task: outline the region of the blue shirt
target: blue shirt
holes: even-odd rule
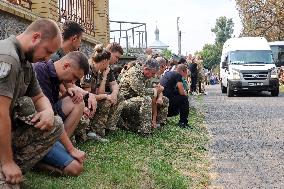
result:
[[[34,64],[34,69],[37,74],[37,78],[42,90],[45,95],[49,100],[52,106],[59,100],[60,84],[60,82],[57,76],[56,70],[52,60],[47,61],[49,62],[39,62]]]

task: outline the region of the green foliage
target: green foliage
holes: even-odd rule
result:
[[[130,132],[122,130],[117,131],[108,135],[109,143],[95,143],[91,141],[78,146],[88,154],[87,159],[84,165],[85,170],[81,176],[77,177],[62,177],[54,176],[44,173],[39,173],[31,172],[26,175],[27,180],[23,188],[35,189],[39,188],[44,189],[56,188],[57,189],[91,189],[96,188],[117,189],[135,188],[164,189],[177,188],[181,189],[192,188],[196,189],[201,188],[206,188],[209,184],[207,152],[208,134],[204,126],[202,125],[203,117],[201,113],[192,108],[190,112],[190,124],[193,125],[193,130],[188,130],[182,129],[176,126],[178,119],[177,117],[170,119],[167,125],[160,130],[155,131],[152,135],[147,136],[143,136]]]
[[[172,55],[173,54],[171,50],[165,49],[163,49],[162,52],[162,56],[168,59],[170,59]]]
[[[214,28],[211,29],[212,32],[216,34],[215,44],[223,45],[227,39],[231,38],[234,31],[233,26],[234,28],[234,22],[233,24],[232,18],[228,19],[224,16],[222,16],[217,19],[216,18],[216,23]]]
[[[279,88],[280,92],[283,93],[284,93],[284,85],[280,85]]]
[[[215,27],[210,30],[214,33],[215,33],[216,37],[215,42],[214,44],[205,44],[201,52],[199,52],[199,53],[203,59],[203,64],[205,68],[211,69],[220,63],[221,56],[222,52],[222,49],[223,45],[227,39],[231,38],[233,33],[234,29],[233,30],[234,24],[232,18],[228,19],[224,16],[220,17],[216,20],[216,22]]]
[[[220,63],[221,56],[222,50],[222,46],[214,44],[205,44],[200,54],[203,59],[203,66],[210,69],[214,67],[216,65]]]

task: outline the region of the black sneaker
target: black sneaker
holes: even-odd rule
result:
[[[179,122],[178,125],[180,128],[187,129],[193,129],[192,126],[188,125],[190,124]]]

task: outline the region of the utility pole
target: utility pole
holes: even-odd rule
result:
[[[181,55],[181,32],[179,28],[179,21],[180,17],[177,17],[177,27],[178,41],[178,55]]]

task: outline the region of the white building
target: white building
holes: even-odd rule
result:
[[[152,51],[160,52],[164,49],[168,49],[166,48],[170,47],[159,40],[159,30],[156,25],[156,29],[154,33],[155,33],[155,41],[150,45],[148,46],[152,49],[154,50]]]

